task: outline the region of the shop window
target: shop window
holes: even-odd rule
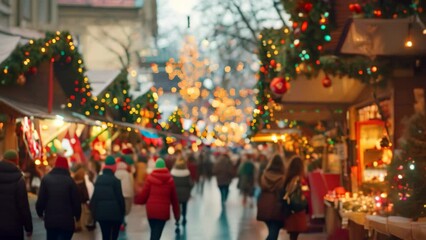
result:
[[[22,27],[27,27],[27,25],[31,23],[32,17],[32,8],[33,4],[32,0],[18,0],[17,3],[17,11],[16,18],[17,16],[16,22],[17,26]]]
[[[38,12],[39,24],[50,24],[52,21],[52,1],[50,0],[39,0],[38,8]]]
[[[2,0],[0,1],[0,5],[1,5],[5,6],[10,7],[10,0]]]
[[[357,133],[358,163],[360,183],[369,182],[378,182],[376,183],[384,182],[387,172],[387,167],[391,160],[392,156],[391,145],[388,140],[387,133],[385,126],[385,122],[380,120],[370,120],[357,123]]]

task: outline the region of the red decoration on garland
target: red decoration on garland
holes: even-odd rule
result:
[[[270,84],[270,88],[273,93],[279,95],[285,94],[289,88],[290,86],[288,82],[282,77],[277,77],[273,79]]]
[[[66,63],[71,63],[72,59],[72,57],[71,56],[67,56],[65,60]]]
[[[30,67],[28,71],[29,74],[33,75],[37,74],[38,70],[37,67],[33,66],[34,67]]]
[[[270,64],[271,68],[275,69],[277,65],[276,61],[272,59],[270,62]]]
[[[308,22],[306,21],[304,21],[301,26],[301,31],[304,32],[307,30],[308,26]]]
[[[303,10],[307,13],[308,13],[312,10],[313,6],[313,4],[308,2],[309,3],[305,3],[303,6]]]
[[[332,83],[331,79],[327,76],[329,75],[326,75],[324,79],[323,78],[322,83],[323,87],[327,88],[331,87]]]

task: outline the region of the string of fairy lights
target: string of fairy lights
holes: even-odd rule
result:
[[[351,56],[347,57],[331,55],[325,52],[325,46],[332,40],[330,32],[332,24],[330,22],[330,14],[332,7],[329,2],[323,1],[302,0],[298,1],[285,2],[284,7],[292,22],[291,28],[285,27],[281,29],[265,29],[259,36],[259,56],[261,63],[258,75],[258,82],[256,86],[258,91],[250,127],[253,134],[264,128],[269,128],[274,115],[271,105],[291,87],[291,82],[300,75],[304,75],[309,78],[315,76],[320,72],[324,72],[326,76],[322,80],[323,87],[328,88],[332,86],[332,76],[345,76],[369,84],[375,84],[390,75],[390,60],[378,57],[373,59],[366,56]],[[377,1],[365,1],[349,4],[349,9],[356,15],[369,18],[403,18],[424,12],[420,0],[407,4],[392,0],[382,4]],[[412,47],[413,43],[405,43],[405,47]]]

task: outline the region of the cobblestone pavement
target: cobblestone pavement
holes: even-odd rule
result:
[[[223,209],[220,202],[220,195],[214,179],[204,184],[204,190],[202,195],[197,185],[193,190],[192,196],[188,204],[187,222],[187,226],[181,230],[181,235],[175,235],[175,222],[173,218],[167,222],[161,239],[164,240],[178,239],[199,240],[258,240],[265,239],[267,234],[267,229],[264,223],[256,221],[256,207],[242,206],[241,199],[236,188],[236,180],[231,185],[229,198]],[[120,233],[119,240],[132,240],[149,239],[150,229],[146,217],[145,206],[134,205],[131,212],[127,218],[127,226],[126,231]],[[36,216],[34,206],[35,200],[35,196],[30,197],[34,225],[33,240],[45,239],[45,230],[42,221]],[[74,234],[73,240],[83,240],[102,239],[99,226],[93,232],[84,231]],[[327,236],[323,233],[300,234],[299,240],[325,240]],[[289,235],[283,230],[280,233],[280,240],[287,240]]]

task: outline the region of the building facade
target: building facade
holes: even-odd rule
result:
[[[58,0],[58,25],[59,29],[67,30],[71,32],[78,43],[80,49],[85,57],[85,61],[87,68],[92,70],[115,69],[129,68],[138,69],[140,58],[150,50],[155,44],[157,33],[157,25],[156,0],[125,0],[121,1],[115,0]]]
[[[49,30],[55,30],[57,26],[57,0],[39,0],[35,1],[29,0],[0,0],[0,32],[31,38],[32,37],[40,37],[42,32]]]

